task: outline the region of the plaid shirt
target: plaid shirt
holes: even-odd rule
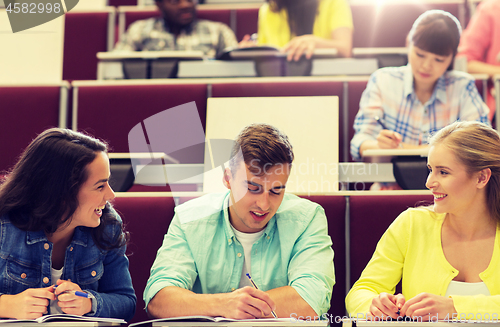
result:
[[[362,95],[360,102],[360,108],[355,118],[354,124],[355,134],[351,142],[351,155],[356,160],[361,160],[359,153],[360,144],[368,140],[375,140],[382,128],[373,117],[380,116],[387,128],[402,134],[402,142],[417,145],[426,143],[429,135],[458,120],[467,121],[475,120],[489,124],[488,116],[489,110],[479,94],[472,76],[466,73],[454,71],[448,71],[438,79],[431,98],[424,104],[419,101],[413,87],[413,77],[410,64],[406,66],[382,68],[373,73]]]
[[[183,29],[176,39],[175,35],[169,32],[168,27],[162,17],[157,17],[144,20],[139,20],[130,25],[126,33],[116,45],[114,50],[145,51],[178,50],[199,50],[203,51],[205,55],[212,58],[222,53],[225,48],[229,47],[233,47],[238,45],[236,38],[232,30],[226,25],[222,23],[205,20],[197,20],[191,25],[189,29]]]

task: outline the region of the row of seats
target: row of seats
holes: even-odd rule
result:
[[[96,79],[97,63],[96,53],[111,50],[118,38],[127,28],[134,21],[160,15],[156,7],[124,6],[119,8],[109,7],[104,10],[92,12],[70,12],[66,14],[65,29],[65,41],[63,79],[68,80],[81,80]],[[454,15],[466,26],[465,7],[463,0],[434,0],[388,1],[381,3],[369,0],[350,0],[350,4],[352,9],[354,28],[353,47],[404,47],[406,43],[406,36],[416,18],[425,11],[431,9],[440,9],[448,11]],[[258,10],[260,3],[244,5],[240,4],[224,5],[198,5],[197,12],[199,18],[223,22],[232,28],[240,41],[244,35],[257,32]]]
[[[349,152],[349,143],[354,133],[353,127],[354,118],[358,110],[359,100],[368,80],[368,76],[350,77],[336,77],[242,78],[236,79],[159,80],[102,82],[98,81],[74,81],[69,92],[70,85],[65,82],[59,85],[39,86],[0,86],[0,97],[5,108],[11,108],[3,113],[0,128],[6,135],[11,135],[11,142],[4,142],[0,159],[0,171],[11,167],[22,150],[37,134],[49,127],[70,127],[75,130],[84,130],[109,142],[113,152],[128,152],[128,133],[136,124],[157,113],[179,105],[195,101],[202,124],[205,129],[207,98],[212,97],[265,97],[288,96],[339,96],[339,162],[352,161]],[[484,80],[477,80],[477,85],[482,93]],[[201,162],[204,154],[200,154]]]
[[[345,316],[345,310],[344,299],[349,289],[358,278],[371,257],[377,243],[382,234],[398,214],[410,207],[432,202],[432,196],[423,192],[392,195],[360,195],[353,192],[345,192],[338,195],[302,195],[300,196],[320,204],[325,210],[328,221],[328,230],[333,242],[336,283],[334,290],[329,313],[334,316]],[[114,201],[115,207],[122,217],[127,229],[130,233],[131,239],[127,249],[134,289],[138,298],[136,313],[132,323],[149,319],[144,310],[145,305],[142,296],[149,274],[149,270],[155,258],[174,213],[175,203],[179,201],[166,193],[151,194],[117,193],[117,197]],[[180,200],[185,201],[191,197]]]

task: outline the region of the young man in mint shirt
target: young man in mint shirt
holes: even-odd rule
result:
[[[327,232],[327,220],[323,209],[320,205],[284,192],[294,157],[292,147],[286,135],[274,127],[266,124],[253,124],[243,129],[236,139],[229,167],[225,171],[223,182],[229,191],[222,194],[208,194],[176,207],[174,217],[153,265],[144,295],[148,314],[154,318],[199,315],[244,319],[272,317],[272,310],[279,317],[319,317],[328,311],[334,283],[334,275],[332,242]],[[247,276],[248,272],[259,289],[254,288]]]

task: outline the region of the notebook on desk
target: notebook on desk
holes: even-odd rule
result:
[[[373,320],[363,320],[355,319],[352,323],[352,327],[397,327],[401,326],[410,327],[463,327],[467,324],[471,324],[475,327],[480,327],[478,326],[487,327],[500,326],[500,321],[496,320],[489,320],[485,321],[477,320],[451,320],[423,321],[419,320],[413,321],[395,321]],[[343,326],[343,327],[347,327],[345,320]]]
[[[36,319],[0,319],[0,324],[6,324],[27,325],[33,326],[40,323],[49,323],[55,326],[76,326],[80,327],[89,326],[117,326],[128,323],[122,319],[110,318],[94,317],[82,316],[66,314],[53,314],[51,315],[45,315]]]
[[[245,48],[232,47],[226,48],[222,53],[218,55],[216,59],[221,60],[248,59],[256,57],[277,56],[284,56],[285,54],[281,52],[278,48],[270,46],[253,46],[251,47],[243,47]]]
[[[163,327],[170,326],[174,327],[179,326],[188,326],[193,327],[200,326],[243,326],[247,327],[254,326],[267,326],[278,327],[295,326],[298,324],[305,327],[324,327],[328,326],[328,321],[326,320],[306,321],[298,320],[294,318],[276,318],[254,319],[242,319],[240,320],[222,317],[198,316],[188,316],[184,317],[179,317],[158,319],[150,320],[132,324],[128,327],[133,327],[148,324],[152,324],[153,327]]]

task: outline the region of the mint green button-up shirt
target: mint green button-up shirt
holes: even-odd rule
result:
[[[229,192],[221,194],[209,194],[185,203],[175,208],[175,215],[151,269],[151,274],[145,289],[144,296],[146,307],[151,299],[164,287],[173,286],[184,288],[200,294],[226,293],[238,288],[243,267],[244,257],[243,248],[234,235],[229,220],[227,205],[229,196]],[[319,316],[328,311],[335,279],[334,274],[332,242],[327,229],[327,221],[323,208],[319,205],[291,194],[286,194],[276,214],[268,223],[262,236],[253,244],[251,254],[251,275],[255,283],[264,291],[284,286],[292,286]]]

